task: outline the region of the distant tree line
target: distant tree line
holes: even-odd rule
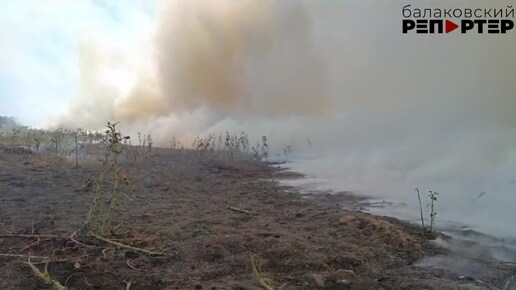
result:
[[[19,126],[19,125],[16,121],[14,117],[4,116],[0,116],[0,127],[6,127]]]

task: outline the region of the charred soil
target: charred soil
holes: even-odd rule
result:
[[[342,209],[342,204],[354,201],[351,195],[343,194],[306,199],[291,188],[280,187],[279,179],[294,176],[279,166],[251,160],[228,161],[223,153],[200,156],[191,151],[163,150],[137,161],[123,161],[121,165],[129,183],[113,231],[106,237],[110,241],[166,254],[154,256],[88,236],[82,238],[78,233],[87,215],[94,192],[85,182],[99,170],[97,162],[82,162],[78,169],[65,162],[52,162],[49,156],[0,153],[0,289],[53,289],[34,274],[26,262],[29,255],[33,264],[43,272],[46,264],[51,277],[71,289],[266,289],[262,282],[274,289],[460,289],[458,278],[446,272],[419,268],[412,265],[425,255],[443,252],[430,244],[419,228],[395,220]]]

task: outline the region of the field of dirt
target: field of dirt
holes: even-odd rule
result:
[[[70,289],[268,289],[426,289],[477,289],[473,281],[466,281],[443,271],[419,268],[413,265],[426,255],[444,252],[431,245],[418,228],[395,220],[342,210],[340,205],[353,201],[353,196],[344,194],[305,199],[293,189],[279,186],[279,178],[295,178],[299,176],[267,163],[248,160],[229,161],[223,152],[197,155],[192,151],[162,149],[145,158],[122,162],[122,171],[128,183],[114,230],[106,236],[109,241],[79,234],[94,195],[92,187],[86,181],[99,171],[100,162],[80,160],[80,166],[76,169],[71,162],[53,162],[50,156],[0,153],[0,289],[53,289],[36,276],[27,263],[27,256],[31,255],[31,262],[43,272],[46,264],[50,276]],[[149,256],[137,249],[144,249],[162,253]],[[117,247],[116,242],[138,248]]]

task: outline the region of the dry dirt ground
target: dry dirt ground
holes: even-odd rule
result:
[[[49,156],[0,153],[0,289],[52,289],[35,276],[26,262],[29,254],[33,262],[42,272],[47,263],[50,276],[71,289],[263,289],[259,282],[260,278],[276,289],[481,289],[466,285],[457,276],[441,271],[418,268],[412,264],[424,256],[443,251],[430,245],[417,228],[395,220],[342,210],[340,204],[354,201],[352,196],[345,194],[308,199],[278,184],[279,178],[295,178],[294,174],[266,163],[247,160],[229,162],[223,153],[198,155],[193,152],[163,149],[139,160],[122,162],[123,174],[128,176],[128,185],[113,232],[106,236],[111,240],[144,249],[163,252],[165,256],[149,256],[134,250],[119,247],[92,237],[70,236],[81,229],[94,195],[93,190],[84,183],[99,170],[99,162],[80,161],[79,169],[68,163],[52,163]],[[252,255],[259,277],[253,272]]]

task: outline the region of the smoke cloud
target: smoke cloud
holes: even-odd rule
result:
[[[102,70],[116,65],[111,60],[116,52],[105,52],[103,56],[94,45],[86,43],[79,50],[83,89],[77,103],[71,106],[69,115],[62,123],[71,124],[98,125],[97,120],[114,118],[130,123],[149,120],[159,117],[166,117],[172,114],[192,113],[206,108],[218,122],[229,115],[261,115],[275,117],[287,115],[320,115],[329,111],[330,105],[325,83],[324,64],[313,37],[312,24],[307,8],[303,3],[295,1],[278,2],[270,1],[241,1],[224,0],[220,1],[179,1],[171,3],[160,16],[153,41],[154,48],[148,59],[154,66],[155,71],[140,78],[127,94],[112,89],[98,78]]]

